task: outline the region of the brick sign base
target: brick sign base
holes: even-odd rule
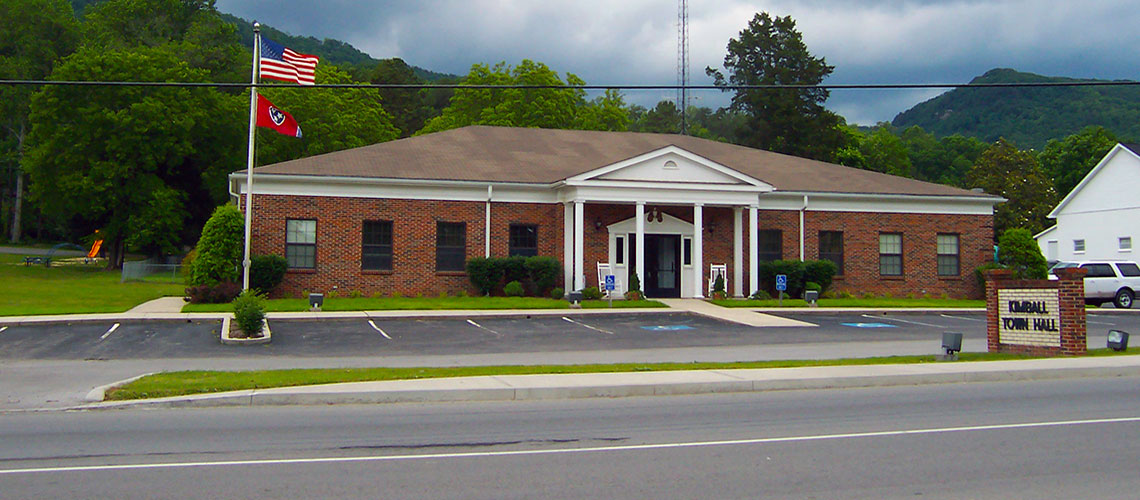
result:
[[[989,352],[1021,353],[1041,356],[1082,355],[1087,354],[1086,322],[1083,278],[1087,270],[1076,268],[1056,270],[1059,280],[1014,280],[1010,270],[991,270],[986,272],[987,330]]]

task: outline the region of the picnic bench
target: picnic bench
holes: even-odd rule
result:
[[[86,251],[84,248],[78,245],[70,243],[62,243],[54,245],[45,255],[36,255],[24,256],[23,261],[25,266],[33,264],[41,264],[46,267],[50,267],[53,258],[57,250],[67,248],[82,251]],[[85,264],[88,259],[85,259]]]

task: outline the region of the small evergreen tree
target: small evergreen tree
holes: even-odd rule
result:
[[[1048,270],[1048,265],[1037,244],[1029,230],[1020,228],[1015,228],[1004,231],[999,240],[999,262],[1014,273],[1014,277],[1018,279],[1046,279]]]
[[[235,206],[227,204],[216,208],[204,227],[196,249],[196,256],[191,267],[189,284],[193,286],[204,285],[214,285],[220,282],[236,282],[240,276],[238,269],[243,255],[244,222],[242,213]]]

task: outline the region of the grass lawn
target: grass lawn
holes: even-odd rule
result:
[[[51,268],[40,265],[23,266],[23,254],[0,254],[0,312],[0,316],[81,313],[121,312],[154,298],[182,295],[185,287],[181,284],[142,282],[120,283],[120,271],[105,271],[104,264],[88,265],[79,264],[71,266],[64,262],[54,262]]]
[[[933,363],[935,359],[933,355],[925,356],[900,356],[830,360],[797,360],[720,363],[687,363],[559,365],[393,368],[300,369],[231,372],[221,371],[185,371],[154,374],[109,391],[107,395],[108,400],[142,399],[240,390],[351,382],[500,375],[624,372],[777,368],[818,366]],[[960,362],[1032,359],[1030,356],[999,353],[960,353]],[[1131,355],[1126,352],[1119,353],[1108,349],[1089,350],[1089,356]]]
[[[349,298],[342,297],[332,298],[325,297],[322,311],[407,310],[490,310],[513,309],[569,309],[568,301],[559,299],[528,297],[425,297],[373,298],[369,297]],[[270,312],[285,312],[308,311],[310,307],[307,299],[271,299],[266,301],[266,310]],[[188,304],[183,307],[182,312],[228,312],[233,310],[231,304]],[[659,302],[650,300],[634,301],[614,300],[613,308],[635,308],[668,307]],[[609,300],[592,300],[582,302],[583,308],[610,308]]]
[[[920,298],[859,298],[841,299],[818,299],[818,307],[825,308],[985,308],[985,300]],[[711,302],[724,307],[747,307],[751,308],[770,307],[781,307],[779,299],[751,300],[729,300],[715,300]],[[783,299],[782,307],[808,307],[807,303],[801,299]]]

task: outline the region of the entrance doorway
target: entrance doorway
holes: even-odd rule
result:
[[[680,284],[680,256],[681,239],[679,235],[645,234],[645,268],[646,278],[644,284],[644,291],[647,297],[662,298],[679,298],[681,289]]]

